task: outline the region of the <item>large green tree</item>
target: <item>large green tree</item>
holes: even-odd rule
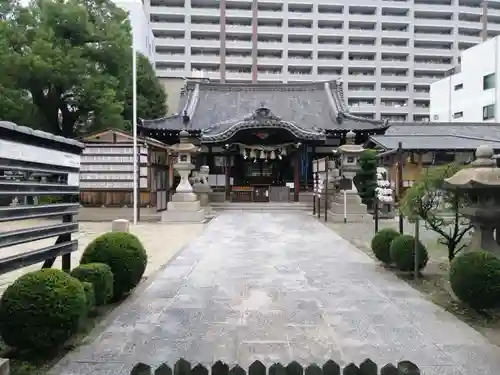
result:
[[[162,117],[167,113],[167,108],[166,104],[167,96],[161,83],[156,76],[154,68],[148,59],[142,54],[138,53],[137,60],[137,108],[138,118],[151,119]],[[127,122],[127,130],[131,127],[133,114],[132,99],[132,85],[130,79],[130,84],[128,88],[126,101],[123,116]]]
[[[132,40],[127,14],[110,0],[33,0],[28,6],[22,7],[15,1],[0,0],[0,113],[0,118],[13,121],[64,136],[71,137],[109,127],[124,128],[130,118],[128,109],[131,96]],[[152,100],[142,100],[151,91],[151,87],[157,88],[159,84],[150,65],[143,64],[145,58],[140,55],[138,67],[148,73],[148,79],[141,79],[145,75],[138,72],[138,104],[140,117],[157,117],[165,114],[165,93],[156,93]],[[148,107],[159,98],[164,106],[155,112]],[[149,80],[150,84],[140,84]]]

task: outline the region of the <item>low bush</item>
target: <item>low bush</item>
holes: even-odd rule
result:
[[[410,235],[400,235],[393,240],[390,247],[390,257],[395,264],[398,270],[408,272],[414,271],[415,267],[415,238]],[[422,270],[427,265],[428,259],[428,253],[426,248],[419,240],[417,245],[418,257],[418,270]]]
[[[60,347],[77,331],[82,317],[86,312],[86,297],[84,288],[79,280],[60,270],[54,269],[44,269],[29,273],[20,277],[7,288],[0,301],[0,334],[7,345],[24,350],[51,350]]]
[[[95,295],[95,304],[98,306],[104,305],[110,301],[113,295],[113,291],[114,275],[109,265],[102,263],[90,263],[86,264],[82,264],[71,271],[71,275],[84,282],[89,282],[93,284]]]
[[[81,264],[96,263],[102,263],[106,264],[111,268],[114,277],[113,292],[113,296],[115,300],[119,300],[129,293],[132,289],[138,285],[146,268],[147,262],[147,254],[142,244],[137,237],[132,234],[123,232],[109,232],[98,237],[90,243],[84,251],[81,260]]]
[[[458,298],[466,304],[475,309],[485,309],[489,308],[500,307],[500,260],[493,255],[485,251],[475,251],[466,253],[458,256],[452,261],[450,269],[450,283],[453,291]]]
[[[95,309],[96,305],[95,300],[95,289],[93,284],[89,282],[81,282],[84,289],[86,297],[86,301],[87,313],[88,315],[93,313]]]
[[[399,232],[391,228],[385,228],[376,233],[373,237],[371,243],[371,247],[374,254],[377,259],[382,262],[386,264],[392,263],[390,252],[390,248],[392,241],[396,238],[400,236]]]

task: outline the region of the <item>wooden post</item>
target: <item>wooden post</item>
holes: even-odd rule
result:
[[[404,234],[404,218],[401,209],[401,203],[403,196],[403,179],[404,157],[404,151],[402,146],[402,142],[398,142],[398,150],[397,154],[398,166],[398,193],[397,195],[398,199],[399,221],[399,230],[400,234]]]
[[[295,152],[294,165],[294,202],[299,202],[300,179],[300,152],[298,148]]]
[[[230,199],[230,154],[228,153],[226,153],[225,158],[225,198],[228,202]]]

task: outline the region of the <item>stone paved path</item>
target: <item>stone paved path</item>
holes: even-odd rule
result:
[[[210,363],[218,359],[247,366],[253,360],[260,359],[267,363],[278,361],[286,363],[293,359],[306,364],[331,358],[341,363],[359,362],[369,356],[378,363],[394,362],[404,359],[415,361],[427,375],[447,375],[496,374],[500,368],[500,349],[489,344],[479,333],[422,297],[417,291],[378,266],[367,256],[320,223],[304,214],[266,214],[232,213],[221,215],[171,263],[156,274],[154,281],[135,299],[121,307],[117,318],[90,344],[77,349],[54,368],[53,374],[77,375],[126,374],[134,364],[140,361],[156,365],[164,361],[172,363],[181,356],[193,362]]]

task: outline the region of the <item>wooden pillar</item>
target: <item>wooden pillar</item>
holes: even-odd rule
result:
[[[228,202],[230,199],[230,156],[231,155],[227,154],[225,156],[225,198]]]
[[[300,160],[301,162],[300,153],[300,149],[295,150],[294,165],[294,200],[295,202],[299,202],[300,179]]]

